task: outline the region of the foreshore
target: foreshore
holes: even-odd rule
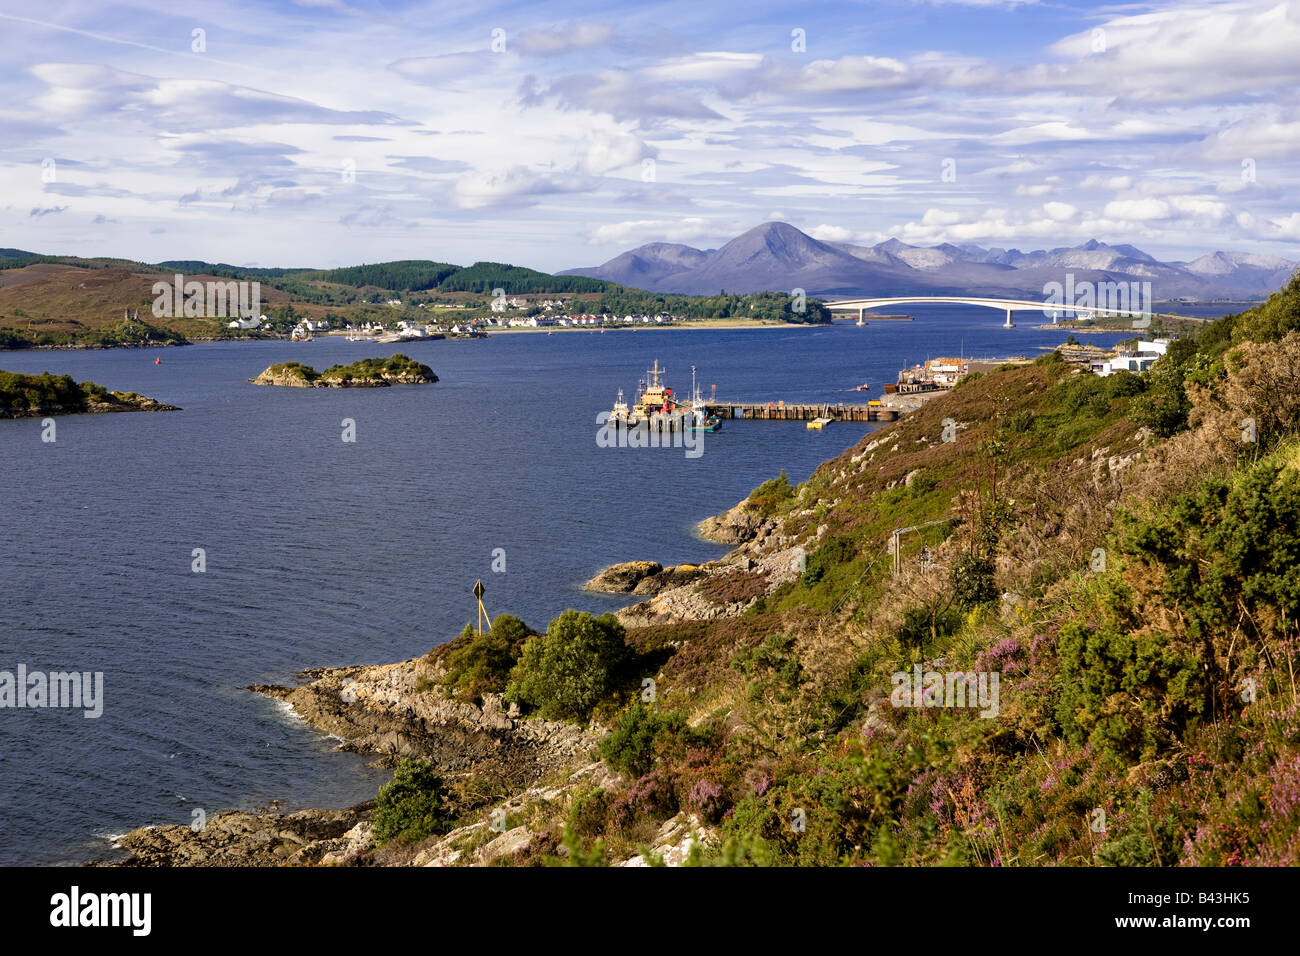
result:
[[[508,327],[487,329],[488,335],[523,333],[528,334],[560,332],[570,333],[631,332],[647,330],[678,330],[682,331],[788,329],[813,328],[828,328],[832,323],[791,323],[747,320],[725,320],[711,321],[707,321],[654,324],[633,324],[585,327],[576,326],[532,327]]]
[[[477,703],[457,698],[443,685],[444,663],[435,651],[426,656],[394,664],[315,669],[303,672],[297,686],[257,685],[245,689],[282,701],[295,718],[340,741],[340,749],[372,756],[377,766],[393,767],[403,758],[429,759],[441,779],[460,786],[454,812],[460,823],[446,834],[409,847],[385,846],[373,834],[374,800],[345,808],[287,809],[276,803],[256,811],[229,811],[214,814],[196,828],[189,823],[144,825],[113,839],[113,857],[99,856],[90,865],[135,867],[324,865],[477,866],[563,852],[521,821],[503,828],[497,821],[523,820],[598,789],[623,787],[628,782],[599,758],[598,744],[608,728],[522,715],[499,694],[485,693]],[[608,568],[589,583],[589,588],[635,594],[643,599],[616,614],[628,628],[739,616],[751,602],[796,576],[797,544],[777,534],[777,521],[753,514],[744,501],[698,526],[702,539],[736,545],[725,557],[702,564],[666,568],[649,561]],[[708,834],[697,817],[681,811],[648,838],[650,848],[677,866],[693,841]],[[755,588],[721,603],[697,587],[714,575],[744,576]],[[645,866],[639,853],[615,863],[621,866]]]

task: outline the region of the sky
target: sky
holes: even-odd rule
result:
[[[673,241],[711,249],[765,220],[785,220],[820,239],[872,244],[894,237],[913,244],[968,243],[1026,250],[1099,240],[1131,243],[1163,259],[1187,259],[1217,249],[1300,256],[1300,2],[988,2],[984,0],[776,3],[758,1],[435,3],[376,0],[0,1],[0,248],[142,260],[199,259],[244,265],[324,267],[397,259],[505,261],[550,271],[596,264],[645,241]]]

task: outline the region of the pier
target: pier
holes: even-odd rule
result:
[[[839,421],[863,422],[874,421],[893,421],[898,418],[899,410],[884,405],[808,404],[788,404],[778,402],[774,403],[709,403],[705,405],[706,413],[724,419],[769,420],[795,420],[808,421],[823,418]]]

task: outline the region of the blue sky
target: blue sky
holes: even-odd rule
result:
[[[219,260],[241,264],[326,266],[387,259],[504,260],[550,270],[593,264],[644,241],[669,240],[710,248],[763,221],[781,218],[820,238],[871,244],[893,236],[922,246],[948,241],[1027,249],[1073,244],[1089,238],[1132,243],[1167,259],[1224,249],[1300,257],[1300,2],[1171,2],[1120,4],[898,0],[820,4],[737,2],[464,4],[327,0],[256,3],[54,0],[38,5],[0,0],[0,245],[71,254]]]

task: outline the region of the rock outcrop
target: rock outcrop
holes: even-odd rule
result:
[[[697,845],[702,848],[718,843],[718,835],[716,831],[701,825],[699,818],[692,814],[680,813],[664,822],[646,850],[650,858],[661,862],[668,867],[681,867]],[[617,863],[618,867],[647,867],[652,865],[644,853]]]
[[[297,687],[262,685],[250,689],[287,702],[297,715],[319,730],[342,738],[341,749],[377,755],[380,765],[393,765],[402,757],[427,758],[447,781],[467,778],[486,779],[517,794],[516,803],[540,792],[544,800],[566,791],[566,786],[549,795],[536,788],[538,783],[585,763],[588,779],[599,764],[591,764],[601,729],[539,719],[524,720],[496,694],[485,695],[481,705],[452,698],[435,679],[439,676],[423,658],[390,665],[318,669],[302,674],[310,681]],[[122,866],[211,866],[305,864],[347,864],[375,848],[369,831],[373,802],[344,810],[305,810],[283,814],[276,806],[259,812],[230,812],[213,815],[197,832],[186,825],[136,828],[115,843],[130,854]],[[519,832],[472,858],[480,862],[522,849],[528,843]],[[449,850],[440,857],[445,864],[459,858]],[[434,862],[428,853],[422,863]]]
[[[705,539],[724,544],[741,544],[752,540],[759,536],[764,526],[772,524],[771,520],[763,517],[751,509],[747,500],[743,500],[724,513],[704,519],[697,526],[697,533]]]
[[[265,866],[319,863],[331,854],[346,856],[349,851],[368,844],[369,820],[374,804],[365,804],[345,810],[304,810],[284,814],[274,807],[255,812],[234,811],[215,815],[198,826],[178,825],[139,828],[118,839],[115,845],[131,854],[122,866]]]
[[[393,765],[404,756],[430,759],[444,776],[486,774],[511,786],[524,787],[582,757],[596,744],[597,736],[571,723],[523,718],[497,694],[487,694],[480,705],[452,698],[436,680],[437,675],[422,658],[396,664],[323,669],[303,672],[312,681],[294,688],[262,684],[251,689],[287,702],[297,715],[317,729],[342,738],[342,749],[377,754],[384,765]]]
[[[654,595],[666,589],[687,584],[706,573],[703,567],[695,565],[684,565],[665,567],[654,561],[632,561],[613,565],[600,573],[585,584],[583,589],[615,593],[633,593],[639,595]]]
[[[388,359],[365,359],[347,366],[334,366],[321,373],[311,367],[295,362],[280,363],[270,366],[256,377],[247,381],[257,385],[304,388],[364,388],[436,383],[438,378],[430,368],[398,353]]]

